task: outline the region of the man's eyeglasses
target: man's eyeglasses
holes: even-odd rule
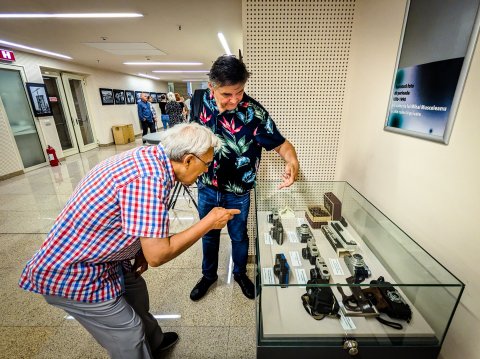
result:
[[[207,168],[211,165],[212,161],[206,162],[204,161],[199,157],[193,153],[189,153],[191,154],[201,161]]]

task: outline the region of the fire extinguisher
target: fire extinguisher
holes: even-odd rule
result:
[[[59,162],[58,158],[57,157],[55,149],[49,145],[47,146],[46,152],[48,156],[49,160],[51,166],[58,166]]]

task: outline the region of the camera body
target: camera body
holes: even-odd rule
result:
[[[323,258],[319,256],[317,256],[315,260],[315,267],[311,269],[310,270],[310,274],[311,280],[316,280],[322,283],[328,283],[330,279],[330,273],[328,268]]]
[[[322,319],[326,316],[338,317],[339,305],[334,295],[332,289],[328,286],[324,287],[310,286],[313,284],[321,284],[323,283],[315,279],[310,279],[307,283],[305,298],[305,304],[308,308],[307,312],[313,317],[318,320]]]
[[[309,238],[313,238],[313,235],[308,225],[304,223],[297,227],[296,228],[297,236],[299,239],[301,243],[307,243],[307,242]]]
[[[273,269],[275,274],[278,278],[282,288],[286,287],[289,281],[289,266],[285,256],[283,253],[279,253],[281,254],[276,254],[275,260],[275,264]]]
[[[367,278],[371,276],[371,271],[365,263],[362,255],[357,253],[352,254],[354,255],[348,255],[343,258],[350,272],[354,278],[354,283],[358,284],[362,282]]]
[[[307,247],[306,247],[302,249],[302,257],[305,259],[309,260],[310,264],[314,265],[315,263],[316,258],[320,255],[318,248],[313,237],[312,237],[307,240]]]
[[[279,214],[277,210],[272,210],[272,213],[268,215],[268,222],[272,224],[272,227],[269,232],[271,237],[278,243],[276,244],[282,245],[284,240],[285,235],[283,226],[281,222]]]

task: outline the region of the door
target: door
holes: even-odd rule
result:
[[[98,145],[94,134],[94,130],[89,116],[85,94],[84,78],[81,76],[69,74],[62,74],[62,79],[68,104],[69,112],[71,117],[76,139],[80,152],[84,152],[97,147]]]
[[[31,169],[42,166],[46,163],[46,157],[44,153],[30,105],[28,101],[26,91],[24,85],[24,80],[22,72],[12,66],[4,67],[0,66],[0,96],[20,155],[24,169]]]
[[[50,98],[50,105],[53,115],[56,128],[61,145],[63,153],[65,157],[78,153],[79,151],[75,135],[75,131],[68,108],[65,92],[64,92],[61,79],[59,75],[43,75],[43,80],[46,86],[48,94]]]

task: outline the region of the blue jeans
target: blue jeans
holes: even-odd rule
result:
[[[161,115],[161,119],[163,126],[164,129],[166,130],[168,126],[169,120],[169,115]]]
[[[198,184],[198,208],[200,219],[204,218],[214,207],[223,207],[229,209],[238,209],[242,212],[227,223],[228,232],[231,239],[232,247],[232,257],[234,265],[233,274],[245,274],[248,257],[248,252],[249,240],[247,232],[247,221],[250,204],[250,193],[239,195],[231,193],[223,193],[205,185],[199,181]],[[218,261],[218,256],[220,240],[220,230],[212,230],[202,237],[203,249],[202,273],[207,279],[214,280],[217,278]]]

